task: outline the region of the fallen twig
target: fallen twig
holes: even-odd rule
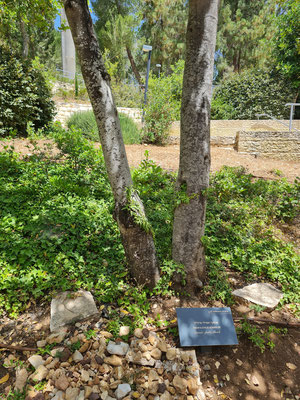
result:
[[[21,346],[17,346],[11,345],[0,343],[0,348],[9,349],[9,350],[22,351],[36,351],[39,349],[35,348],[25,347]]]

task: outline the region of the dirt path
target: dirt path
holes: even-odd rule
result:
[[[255,158],[254,156],[241,154],[235,151],[231,148],[211,147],[211,171],[214,172],[220,169],[223,165],[232,166],[243,166],[252,174],[257,177],[272,179],[277,179],[283,177],[287,178],[290,181],[294,181],[297,176],[300,177],[300,162],[296,162],[280,160],[276,160],[263,158]],[[179,161],[179,145],[174,145],[163,147],[147,145],[127,145],[126,148],[128,158],[130,166],[137,166],[143,160],[146,149],[149,153],[149,158],[153,160],[166,169],[174,171],[178,169]],[[282,173],[279,177],[274,171],[276,170]]]
[[[283,177],[290,181],[294,181],[296,177],[300,177],[300,162],[269,159],[263,158],[255,158],[254,156],[241,154],[235,151],[231,148],[211,146],[211,171],[214,172],[220,169],[223,165],[232,166],[244,166],[253,176],[269,179],[277,179]],[[149,158],[153,160],[165,169],[175,171],[179,168],[179,145],[171,145],[164,147],[148,145],[126,145],[126,149],[129,163],[131,167],[137,167],[144,158],[145,151],[149,151]],[[9,141],[0,141],[0,152],[6,146],[14,145],[14,150],[24,155],[32,152],[32,147],[27,139],[17,139]],[[47,145],[52,141],[49,140],[39,140],[38,145],[43,148],[47,149]],[[52,152],[57,154],[57,150],[53,148]]]

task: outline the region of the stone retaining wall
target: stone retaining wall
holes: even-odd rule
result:
[[[235,148],[240,153],[252,154],[268,158],[290,160],[300,160],[300,133],[288,132],[280,131],[282,132],[247,132],[243,131],[237,133],[236,137]]]

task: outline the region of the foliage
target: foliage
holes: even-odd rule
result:
[[[171,67],[172,73],[169,75],[162,74],[159,78],[152,75],[149,80],[149,88],[148,101],[145,110],[145,126],[143,134],[143,138],[144,142],[162,145],[166,143],[168,135],[168,131],[173,121],[181,119],[180,118],[181,96],[184,65],[184,61],[180,61],[175,65]]]
[[[19,56],[28,57],[32,59],[38,55],[45,61],[50,59],[55,50],[55,32],[53,22],[60,6],[59,1],[55,0],[36,0],[32,1],[28,0],[11,1],[7,0],[0,0],[0,42],[4,43]]]
[[[292,84],[297,89],[299,89],[300,83],[300,26],[299,22],[300,18],[300,7],[299,0],[285,0],[280,2],[280,7],[278,8],[276,22],[276,33],[274,36],[274,54],[276,61],[276,66],[281,72]]]
[[[142,94],[138,87],[137,87],[132,84],[125,83],[118,80],[112,77],[111,81],[111,85],[115,103],[119,107],[140,108],[142,103]]]
[[[274,72],[268,71],[256,71],[252,70],[243,72],[239,74],[233,74],[222,81],[214,90],[211,108],[211,119],[257,119],[256,114],[268,114],[276,118],[288,118],[289,114],[289,109],[284,105],[288,102],[292,102],[294,97],[294,91],[290,84],[280,76]]]
[[[6,49],[0,45],[0,136],[5,136],[14,133],[18,135],[26,135],[27,122],[32,122],[36,129],[43,128],[51,121],[54,111],[54,106],[51,97],[51,93],[45,82],[44,78],[38,69],[34,68],[29,61],[23,61]]]
[[[269,329],[262,330],[256,326],[251,325],[246,319],[240,325],[237,330],[238,334],[242,335],[246,335],[253,344],[260,349],[261,353],[265,351],[267,347],[274,351],[275,344],[271,338],[271,334],[279,334],[284,335],[288,332],[286,328],[277,328],[272,325],[267,328]]]
[[[103,303],[113,304],[118,307],[110,312],[113,316],[111,331],[116,332],[121,325],[142,325],[149,309],[148,296],[173,294],[177,283],[183,281],[182,268],[171,261],[172,215],[177,199],[174,189],[175,175],[166,172],[146,157],[139,168],[133,171],[134,188],[138,190],[154,233],[157,252],[161,265],[161,280],[152,294],[143,288],[136,286],[129,277],[118,227],[112,216],[114,203],[105,169],[102,153],[86,140],[81,133],[73,129],[66,131],[56,128],[52,134],[61,152],[58,156],[60,162],[39,149],[37,143],[32,154],[23,159],[8,148],[0,155],[0,310],[13,316],[40,299],[49,299],[58,291],[84,289],[92,290],[94,296]],[[281,287],[284,293],[283,302],[296,302],[299,295],[299,257],[291,245],[281,242],[272,226],[273,220],[294,218],[299,214],[299,182],[291,184],[283,180],[274,182],[260,180],[252,181],[251,177],[240,170],[225,168],[213,177],[211,187],[208,191],[208,205],[205,243],[210,281],[207,290],[213,298],[218,298],[227,303],[231,302],[230,287],[226,272],[228,268],[239,271],[249,278],[272,281]]]
[[[90,140],[99,141],[98,129],[97,126],[93,111],[83,111],[81,112],[77,112],[72,114],[67,123],[69,128],[73,127],[82,131],[83,135]],[[124,141],[125,144],[131,144],[140,143],[140,137],[138,128],[134,121],[129,117],[126,114],[120,113],[119,114],[120,123]]]
[[[230,301],[231,297],[229,287],[229,283],[226,277],[226,267],[239,271],[244,274],[247,279],[257,280],[258,277],[275,282],[281,287],[284,293],[284,302],[298,302],[300,289],[300,273],[298,268],[300,257],[294,250],[292,245],[284,242],[277,238],[276,230],[272,225],[272,220],[291,220],[300,214],[300,183],[297,179],[293,185],[284,180],[278,181],[252,180],[250,175],[239,169],[225,167],[215,174],[207,193],[208,198],[206,231],[203,240],[205,245],[208,265],[209,285],[207,289],[214,298]]]
[[[250,68],[260,68],[268,66],[272,59],[272,39],[274,35],[275,28],[273,15],[275,10],[275,4],[273,0],[262,1],[260,0],[253,0],[250,2],[246,0],[222,0],[222,4],[220,8],[216,50],[217,52],[216,66],[218,71],[217,80],[221,79],[226,71],[241,72]]]
[[[158,63],[162,65],[162,70],[167,74],[171,72],[171,66],[183,58],[185,50],[185,40],[187,20],[188,10],[188,2],[181,0],[171,2],[167,0],[155,0],[151,1],[140,2],[140,12],[142,16],[141,32],[140,33],[145,39],[145,43],[151,44],[153,48],[152,55],[152,64]]]

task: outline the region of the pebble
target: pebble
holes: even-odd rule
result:
[[[47,377],[49,371],[48,370],[44,365],[39,365],[41,366],[38,366],[35,372],[31,377],[34,381],[39,382],[46,378],[46,375]]]
[[[44,365],[45,361],[43,360],[42,356],[38,355],[34,354],[36,355],[31,356],[28,360],[28,361],[36,370],[40,365]]]
[[[38,340],[36,344],[38,348],[44,348],[46,346],[47,342],[46,340],[40,340],[39,342]]]
[[[107,357],[105,358],[104,361],[106,363],[113,366],[121,366],[122,364],[122,359],[119,357],[115,355],[111,355],[113,356]]]
[[[26,368],[17,368],[16,373],[16,379],[15,386],[15,390],[18,391],[22,392],[25,386],[27,381],[28,375]]]
[[[68,387],[65,394],[65,400],[75,400],[79,394],[79,388],[74,388]]]
[[[130,331],[130,327],[128,326],[121,326],[119,332],[119,336],[125,336],[129,335]]]
[[[129,348],[129,346],[127,343],[121,342],[116,344],[115,342],[111,341],[108,344],[107,349],[108,353],[112,354],[113,355],[118,355],[122,356],[126,355],[127,352]]]
[[[129,384],[125,383],[127,384],[119,384],[116,391],[115,390],[115,394],[117,398],[118,399],[122,399],[128,394],[131,392],[131,388]]]
[[[81,353],[77,350],[74,353],[72,359],[73,357],[73,361],[77,363],[83,360],[83,357]]]
[[[55,381],[55,387],[60,390],[65,391],[69,386],[69,381],[66,376],[67,375],[63,374]]]

